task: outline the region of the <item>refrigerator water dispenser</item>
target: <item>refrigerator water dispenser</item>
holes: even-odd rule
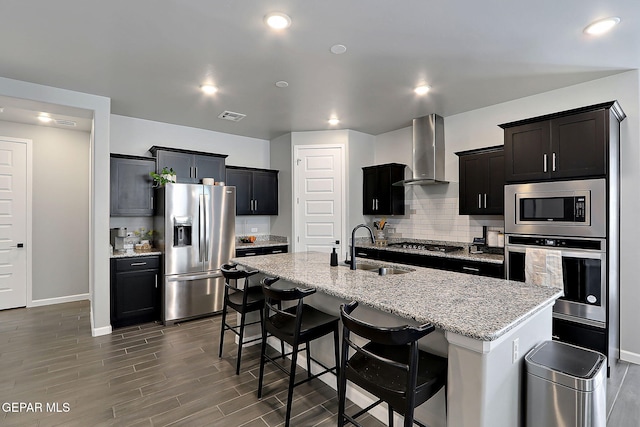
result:
[[[192,226],[192,217],[174,217],[174,239],[173,246],[178,247],[191,246]]]

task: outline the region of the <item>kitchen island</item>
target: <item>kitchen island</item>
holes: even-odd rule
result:
[[[328,312],[338,314],[340,303],[355,300],[369,310],[362,310],[364,320],[387,325],[432,323],[439,329],[427,337],[424,346],[434,352],[448,357],[449,365],[447,400],[448,407],[446,424],[444,410],[444,398],[433,399],[416,412],[416,416],[433,426],[498,426],[511,427],[520,425],[523,410],[521,386],[524,355],[540,341],[551,339],[552,305],[563,294],[559,289],[532,286],[504,280],[411,266],[398,266],[410,272],[381,276],[376,271],[350,270],[347,266],[329,267],[329,254],[310,252],[233,259],[238,263],[268,275],[279,276],[281,286],[291,285],[317,288],[318,292],[310,298],[311,303]],[[330,362],[331,344],[313,349],[320,358]],[[363,395],[353,390],[349,396],[358,404],[366,406],[366,401],[358,401]]]

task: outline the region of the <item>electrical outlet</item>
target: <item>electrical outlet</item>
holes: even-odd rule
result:
[[[258,232],[258,228],[256,227],[252,227],[251,230],[251,232]]]
[[[515,338],[512,343],[512,363],[514,363],[518,360],[519,356],[519,338]]]

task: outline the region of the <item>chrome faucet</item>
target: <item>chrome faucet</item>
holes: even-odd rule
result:
[[[373,231],[370,227],[365,224],[359,224],[352,230],[351,239],[351,259],[350,270],[356,270],[355,249],[355,235],[356,231],[360,228],[365,228],[369,231],[372,243],[375,244],[375,239]]]

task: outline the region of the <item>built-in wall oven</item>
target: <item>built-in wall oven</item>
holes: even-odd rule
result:
[[[605,239],[590,238],[569,238],[553,236],[507,235],[505,247],[506,273],[508,280],[525,281],[524,273],[525,269],[525,253],[527,248],[543,248],[557,250],[561,253],[564,291],[564,296],[558,300],[554,306],[554,316],[604,328],[606,321],[607,293],[606,281],[607,275],[606,244]]]
[[[617,294],[611,294],[612,290],[608,285],[610,262],[607,234],[608,220],[607,184],[605,178],[584,180],[518,184],[505,185],[505,264],[506,278],[510,280],[525,281],[525,253],[528,248],[559,250],[562,259],[564,296],[556,301],[553,309],[555,337],[609,354],[607,348],[611,340],[606,340],[611,328],[608,319],[611,299],[617,300]]]

